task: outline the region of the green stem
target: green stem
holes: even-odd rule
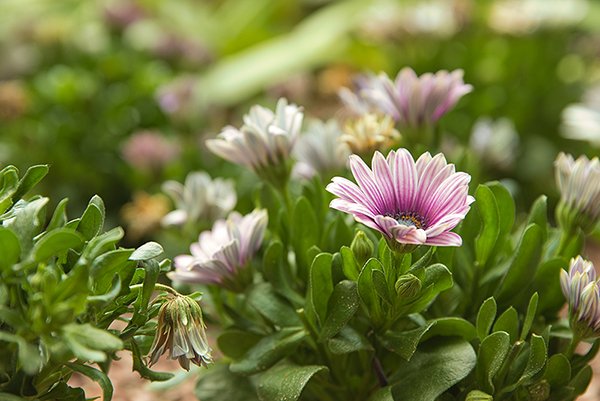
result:
[[[565,356],[569,359],[570,359],[574,356],[576,348],[581,341],[581,340],[578,336],[574,335],[571,340],[569,346],[565,352]]]
[[[558,256],[562,256],[570,242],[574,234],[571,230],[565,230],[561,232],[561,235],[558,247],[556,251],[556,255]]]
[[[182,296],[177,291],[170,287],[159,283],[155,283],[154,288],[154,290],[164,291],[176,296]],[[129,287],[132,290],[139,289],[143,288],[143,284],[137,284]]]

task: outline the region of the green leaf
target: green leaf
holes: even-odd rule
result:
[[[311,261],[307,259],[307,251],[314,245],[319,243],[319,229],[320,225],[313,209],[308,200],[304,197],[300,197],[296,202],[293,213],[292,224],[292,240],[298,261],[299,265],[308,267]]]
[[[99,234],[104,224],[104,220],[105,216],[102,208],[96,204],[98,201],[97,199],[94,203],[94,198],[92,198],[84,212],[78,224],[77,229],[83,235],[86,240],[90,240],[98,234]],[[100,199],[99,197],[95,196],[95,198]]]
[[[518,313],[514,307],[510,307],[503,313],[499,317],[493,327],[493,332],[503,331],[509,334],[510,338],[510,343],[513,343],[517,340],[519,331],[519,324]]]
[[[539,313],[545,313],[554,314],[563,306],[565,302],[558,277],[562,269],[568,266],[568,261],[562,258],[556,258],[543,262],[537,270],[533,279],[533,287],[539,295],[539,300],[537,308]]]
[[[480,344],[477,360],[477,364],[476,375],[479,388],[488,393],[493,394],[495,389],[492,380],[500,368],[508,352],[510,344],[510,338],[508,333],[504,332],[495,332],[486,337]]]
[[[204,401],[258,401],[255,388],[249,378],[236,374],[232,373],[225,364],[216,364],[211,366],[201,374],[199,379],[196,384],[195,394],[198,399]]]
[[[578,395],[584,393],[588,386],[593,376],[593,372],[592,368],[588,365],[580,370],[570,382],[569,384],[574,390],[574,394]]]
[[[0,258],[0,270],[8,269],[18,262],[21,252],[18,238],[12,231],[6,228],[0,226],[0,255],[2,255]]]
[[[227,356],[234,359],[240,359],[253,347],[261,340],[261,336],[255,333],[234,329],[225,330],[217,339],[218,348]]]
[[[58,228],[46,233],[36,242],[32,250],[32,257],[37,262],[42,262],[56,256],[59,256],[70,249],[78,250],[83,244],[84,240],[81,234],[72,229],[66,228]]]
[[[144,280],[141,293],[136,304],[137,311],[145,312],[147,310],[150,300],[151,296],[155,289],[155,285],[158,280],[158,277],[160,273],[160,267],[157,261],[153,259],[150,259],[143,262],[145,274],[144,275]]]
[[[475,248],[478,265],[485,266],[493,250],[499,235],[500,229],[500,218],[496,199],[491,189],[485,185],[479,185],[475,194],[476,202],[475,204],[482,220],[482,227],[480,232],[475,241]]]
[[[123,238],[124,232],[122,228],[118,227],[112,229],[93,238],[84,249],[82,253],[83,258],[92,260],[102,254],[115,249],[116,243]]]
[[[426,325],[412,330],[400,332],[388,331],[381,336],[380,340],[383,346],[389,350],[401,356],[404,360],[409,361],[415,352],[419,343],[424,335],[431,327],[435,325],[435,322],[428,322]]]
[[[38,183],[46,176],[49,170],[48,165],[38,165],[30,167],[25,174],[19,182],[18,187],[16,191],[12,196],[13,202],[17,201],[25,195]]]
[[[49,223],[46,228],[46,231],[51,231],[57,228],[63,227],[68,220],[66,212],[66,207],[68,203],[68,199],[62,199],[58,204],[55,209]]]
[[[290,401],[295,401],[299,399],[302,391],[308,382],[316,373],[328,371],[328,368],[324,366],[311,365],[301,366],[282,364],[273,367],[260,376],[257,387],[257,392],[258,396],[261,401],[279,401],[283,400]]]
[[[525,340],[530,330],[536,315],[537,308],[538,302],[538,294],[537,292],[532,295],[530,299],[527,310],[524,320],[520,338],[521,342]]]
[[[144,244],[136,249],[131,255],[129,259],[135,261],[144,261],[152,259],[161,255],[164,251],[161,245],[155,242],[150,241]]]
[[[302,326],[302,323],[293,307],[280,298],[275,292],[270,283],[259,283],[251,288],[248,294],[247,299],[248,304],[256,309],[258,312],[272,323],[281,327]]]
[[[392,388],[393,400],[412,401],[434,401],[437,397],[462,380],[472,371],[476,362],[476,355],[470,344],[463,340],[448,338],[437,340],[432,340],[422,345],[409,362],[400,363],[394,375],[400,379]]]
[[[345,280],[339,283],[335,286],[332,294],[328,302],[327,315],[319,337],[320,341],[328,340],[338,333],[349,321],[354,315],[358,309],[359,303],[356,282]]]
[[[12,230],[19,240],[21,251],[21,260],[26,258],[33,245],[33,239],[37,234],[41,232],[44,219],[42,215],[45,207],[49,200],[48,198],[38,198],[29,202],[19,201],[11,210],[11,217],[7,219],[3,222],[3,226]]]
[[[266,280],[272,284],[275,291],[299,305],[304,304],[304,298],[299,295],[293,288],[295,278],[289,273],[289,267],[283,257],[284,251],[283,244],[278,240],[272,240],[266,249],[263,258],[262,270]]]
[[[531,208],[526,225],[527,226],[533,223],[537,224],[541,228],[544,241],[546,240],[547,236],[547,229],[548,225],[547,216],[547,197],[544,195],[542,195],[536,199]]]
[[[309,285],[309,301],[312,306],[317,318],[317,321],[323,324],[326,318],[329,299],[333,291],[332,272],[332,255],[328,253],[320,253],[314,260],[310,268]]]
[[[140,351],[139,346],[135,340],[131,339],[128,343],[128,347],[131,351],[132,355],[133,366],[133,370],[138,372],[142,377],[152,381],[165,381],[169,380],[175,376],[172,373],[166,372],[158,372],[154,371],[147,367],[145,363],[142,358],[142,355]]]
[[[90,275],[93,279],[92,283],[93,283],[95,293],[103,293],[110,287],[112,278],[118,273],[122,274],[126,270],[136,267],[136,262],[129,260],[133,250],[129,249],[117,249],[103,254],[93,260],[90,271]]]
[[[355,281],[357,280],[360,272],[360,269],[352,251],[348,246],[342,246],[340,251],[342,258],[342,265],[343,271],[347,279]]]
[[[568,359],[565,355],[561,354],[553,354],[548,360],[546,369],[544,375],[544,379],[546,379],[552,388],[559,388],[567,385],[571,378],[571,367],[570,363]]]
[[[371,317],[371,319],[376,321],[381,318],[382,313],[380,301],[376,293],[372,279],[372,271],[377,270],[383,270],[383,267],[377,259],[371,258],[366,263],[359,275],[357,283],[358,287],[358,292],[360,299],[365,305]]]
[[[431,304],[432,301],[437,297],[439,293],[452,287],[453,283],[452,274],[447,268],[447,267],[440,263],[436,263],[426,268],[424,272],[424,276],[422,280],[422,289],[418,298],[404,306],[405,310],[405,313],[411,313],[420,312]]]
[[[111,301],[117,297],[121,291],[121,281],[118,275],[114,275],[110,288],[107,289],[107,291],[99,295],[92,295],[87,297],[88,302],[94,302],[103,303]]]
[[[0,189],[0,215],[13,205],[13,200],[12,195],[16,192],[18,185],[19,179],[18,174],[18,170],[15,166],[9,165],[0,171],[0,183],[3,185]]]
[[[370,397],[368,401],[394,401],[394,400],[392,396],[392,388],[391,386],[388,386],[381,388],[377,391]]]
[[[76,363],[67,362],[66,365],[71,369],[84,375],[88,377],[99,384],[102,390],[103,394],[103,401],[109,401],[112,399],[113,391],[112,383],[108,377],[105,373],[97,369],[82,364]]]
[[[425,332],[420,341],[422,342],[427,340],[436,336],[458,336],[469,342],[477,337],[477,332],[475,326],[465,319],[457,317],[445,317],[431,320],[427,323],[433,323],[429,330]]]
[[[494,195],[498,209],[499,221],[499,236],[503,236],[510,233],[515,220],[515,206],[513,198],[511,194],[505,186],[498,182],[492,182],[487,185]]]
[[[530,342],[530,347],[528,360],[524,371],[519,381],[521,383],[529,383],[530,380],[543,369],[546,364],[547,358],[547,351],[545,342],[542,337],[535,334],[532,334]]]
[[[374,288],[378,296],[389,304],[392,305],[392,299],[387,282],[386,281],[386,277],[384,273],[380,270],[372,270],[372,280]]]
[[[363,350],[372,351],[373,349],[370,343],[365,337],[349,326],[345,326],[337,336],[328,340],[327,345],[330,352],[334,354],[345,354]]]
[[[124,344],[119,338],[104,330],[95,327],[88,323],[82,324],[72,323],[62,327],[64,339],[66,343],[73,352],[79,359],[97,362],[102,362],[106,360],[105,353],[99,351],[116,351],[124,348]]]
[[[283,358],[293,352],[306,336],[305,331],[292,328],[286,328],[262,339],[246,353],[243,359],[236,361],[231,364],[230,369],[233,373],[238,373],[248,375],[260,372],[269,368]]]
[[[499,289],[497,297],[498,301],[504,303],[520,293],[524,288],[523,283],[529,282],[530,277],[534,275],[540,260],[544,241],[543,236],[543,232],[539,226],[533,224],[526,227],[515,255]]]
[[[496,317],[497,310],[497,306],[494,298],[490,297],[484,301],[479,310],[477,315],[476,322],[477,335],[481,341],[488,335],[492,327],[494,321]]]

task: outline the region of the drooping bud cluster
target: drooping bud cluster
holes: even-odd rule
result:
[[[157,332],[150,351],[150,365],[155,364],[163,353],[168,352],[170,359],[177,359],[181,367],[189,371],[190,362],[200,366],[206,366],[212,362],[211,349],[208,343],[205,331],[206,327],[203,321],[202,312],[198,302],[187,296],[177,295],[166,300],[159,310]]]
[[[569,313],[572,330],[582,339],[596,337],[600,336],[600,285],[598,281],[593,263],[578,256],[570,261],[569,272],[562,270],[560,280],[562,291],[567,300],[569,307]]]
[[[600,219],[600,162],[597,158],[589,159],[585,156],[581,156],[576,160],[570,155],[561,152],[555,161],[557,185],[561,194],[561,199],[556,211],[558,221],[564,230],[571,231],[576,228],[580,228],[586,233],[592,232]]]

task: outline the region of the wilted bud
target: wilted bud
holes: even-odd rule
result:
[[[530,385],[527,389],[531,401],[545,401],[549,399],[550,395],[550,389],[551,391],[550,384],[545,380],[541,380],[540,382]]]
[[[474,390],[470,392],[469,393],[466,398],[466,401],[493,401],[493,396],[478,390]]]
[[[150,365],[155,364],[161,355],[168,351],[172,360],[177,359],[181,367],[188,370],[190,361],[199,366],[206,366],[212,362],[211,349],[208,344],[205,331],[206,327],[203,322],[202,311],[198,303],[190,297],[177,295],[164,302],[159,311],[157,332],[150,351]]]
[[[557,219],[560,225],[564,230],[571,231],[578,226],[586,233],[592,232],[600,219],[600,162],[597,158],[589,159],[585,156],[581,156],[575,161],[571,155],[560,153],[555,162],[556,170],[556,181],[561,194],[561,199],[556,210]]]
[[[374,246],[372,242],[363,231],[358,231],[355,236],[352,242],[350,247],[358,264],[362,267],[367,260],[372,256],[374,250]]]
[[[399,277],[395,284],[395,288],[397,293],[400,298],[407,299],[411,299],[417,296],[421,289],[421,280],[410,272]]]

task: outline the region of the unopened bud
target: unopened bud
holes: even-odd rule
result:
[[[466,401],[493,401],[493,396],[478,390],[474,390],[470,392],[469,393],[466,398]]]
[[[372,256],[374,250],[374,246],[372,242],[363,231],[358,231],[355,236],[352,242],[350,247],[353,253],[358,264],[362,267],[367,260]]]
[[[421,289],[421,280],[413,274],[409,273],[403,275],[399,277],[395,284],[395,288],[397,293],[399,297],[406,299],[411,299],[415,297],[420,293]]]

